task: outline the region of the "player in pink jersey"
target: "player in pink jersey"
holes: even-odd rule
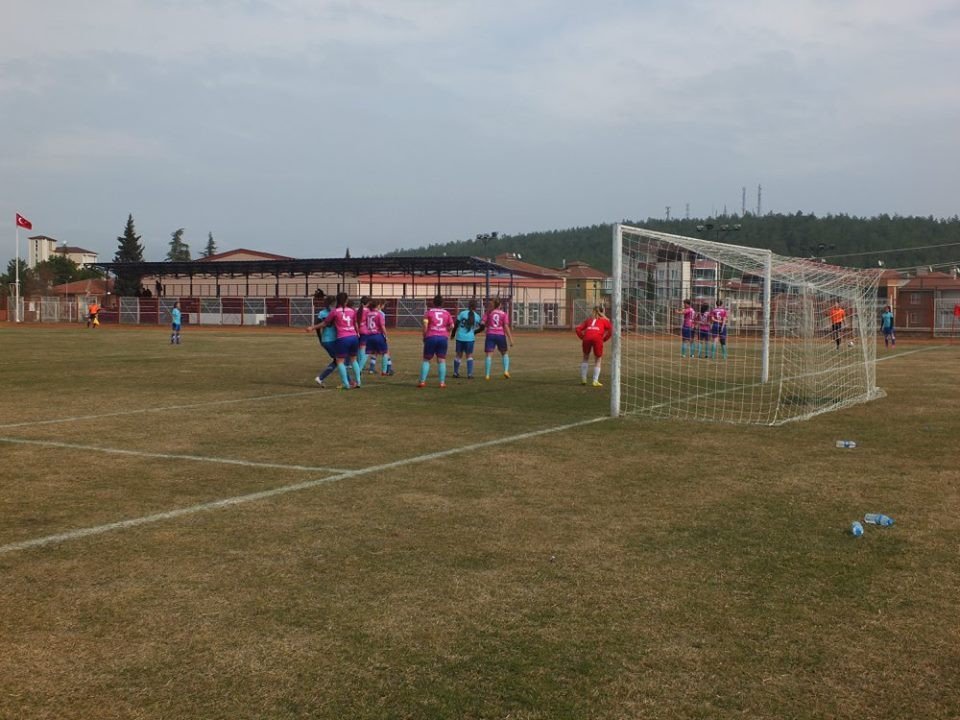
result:
[[[690,357],[694,357],[693,353],[692,342],[694,334],[694,329],[695,313],[690,299],[683,299],[683,309],[674,312],[682,314],[681,337],[681,357],[686,357],[688,349],[690,352]]]
[[[488,307],[488,311],[480,322],[486,333],[484,348],[486,356],[485,361],[485,379],[490,380],[492,365],[492,356],[494,349],[500,350],[503,368],[503,378],[509,379],[510,358],[508,352],[508,345],[513,346],[513,339],[508,314],[500,308],[501,303],[500,299],[492,299]]]
[[[448,346],[448,336],[454,325],[453,319],[449,312],[443,308],[443,298],[438,294],[433,300],[433,306],[426,311],[423,320],[423,359],[418,387],[425,387],[430,365],[430,360],[436,357],[440,388],[445,388],[446,368],[445,360]]]
[[[362,372],[365,368],[367,358],[366,343],[368,331],[365,321],[365,317],[368,311],[368,305],[371,299],[369,296],[362,296],[356,309],[356,323],[359,336],[358,345],[358,361]]]
[[[343,388],[359,388],[362,383],[360,364],[357,362],[358,338],[356,322],[356,313],[349,303],[347,293],[341,291],[337,295],[336,307],[323,322],[324,326],[332,325],[336,328],[337,334],[334,349],[338,370]],[[354,383],[350,383],[346,366],[348,361],[356,379]]]
[[[712,314],[708,303],[700,303],[699,310],[695,317],[697,333],[696,353],[698,358],[708,358],[710,333],[712,318]]]
[[[711,335],[712,339],[710,356],[716,358],[717,340],[719,342],[723,359],[727,359],[727,325],[728,311],[723,306],[723,301],[717,298],[715,306],[711,313]]]
[[[364,318],[363,324],[367,330],[366,336],[361,336],[361,341],[366,337],[366,351],[371,360],[371,373],[376,373],[376,361],[378,357],[382,358],[381,376],[393,375],[392,363],[387,344],[385,324],[385,315],[382,310],[382,301],[371,300]]]

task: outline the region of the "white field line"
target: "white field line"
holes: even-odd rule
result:
[[[191,409],[214,406],[294,397],[319,393],[318,388],[295,392],[221,400],[179,405],[145,408],[99,414],[13,423],[0,424],[0,429],[6,429],[93,420],[104,418],[165,411]]]
[[[182,517],[194,514],[262,500],[292,492],[310,489],[329,483],[425,462],[495,446],[573,429],[608,420],[608,416],[604,416],[553,427],[412,457],[315,479],[250,494],[232,497],[154,514],[32,539],[0,546],[0,554],[69,541],[109,532]]]
[[[174,460],[182,460],[220,464],[236,465],[247,467],[277,469],[316,472],[329,472],[342,473],[347,471],[341,468],[295,465],[238,460],[234,459],[202,456],[158,453],[104,447],[61,442],[7,437],[0,437],[0,443],[20,444],[69,449],[133,456]]]

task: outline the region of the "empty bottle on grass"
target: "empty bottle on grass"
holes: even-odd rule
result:
[[[864,533],[864,529],[862,525],[859,521],[852,521],[850,532],[853,537],[861,537]]]
[[[888,527],[894,525],[894,519],[884,514],[878,513],[867,513],[864,517],[864,522],[883,527]]]
[[[842,448],[851,449],[856,448],[856,442],[851,440],[839,440],[835,442],[837,448]]]

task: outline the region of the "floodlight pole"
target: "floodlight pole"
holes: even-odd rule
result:
[[[766,384],[769,380],[770,346],[772,291],[772,251],[768,250],[766,253],[763,289],[764,298],[763,303],[762,357],[761,382]]]
[[[610,410],[611,417],[618,417],[620,413],[620,393],[622,338],[621,306],[622,284],[622,246],[623,240],[622,225],[618,223],[613,226],[612,267],[613,285],[611,303],[611,320],[613,325],[612,346]]]

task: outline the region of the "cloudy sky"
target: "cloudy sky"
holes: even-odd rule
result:
[[[0,34],[0,217],[8,218],[8,241],[0,240],[2,267],[14,253],[14,212],[21,212],[41,233],[111,258],[130,212],[151,260],[163,259],[172,232],[181,226],[195,255],[212,232],[220,250],[245,247],[304,257],[370,254],[497,231],[510,234],[664,215],[704,216],[741,207],[741,188],[747,186],[747,209],[756,209],[758,183],[763,186],[763,211],[953,216],[960,208],[960,2],[945,0],[406,0],[6,0]]]

